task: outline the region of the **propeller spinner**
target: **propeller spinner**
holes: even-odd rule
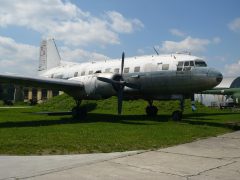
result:
[[[98,77],[97,79],[103,82],[109,83],[113,85],[115,88],[117,92],[118,106],[118,115],[121,115],[122,111],[122,107],[123,95],[124,88],[125,86],[131,88],[135,89],[139,89],[139,87],[137,85],[124,81],[123,74],[124,66],[125,54],[123,51],[122,55],[121,66],[120,77],[118,79],[120,80],[115,80],[103,77]]]

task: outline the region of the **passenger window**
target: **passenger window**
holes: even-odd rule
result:
[[[124,73],[129,73],[129,68],[124,68]]]
[[[169,64],[163,64],[162,66],[162,70],[169,70]]]
[[[119,73],[119,68],[115,68],[117,69],[114,69],[114,73]]]
[[[82,71],[81,74],[81,76],[84,76],[85,75],[85,71]]]
[[[89,71],[89,75],[93,74],[93,71]]]
[[[111,69],[111,68],[108,68],[104,70],[106,71],[104,72],[109,73]]]
[[[98,70],[94,73],[101,73],[101,70]]]
[[[78,72],[75,72],[74,75],[74,77],[77,77],[78,76]]]
[[[140,72],[140,67],[139,66],[134,68],[134,72]]]

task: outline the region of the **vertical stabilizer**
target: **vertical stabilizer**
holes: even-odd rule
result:
[[[60,61],[61,59],[56,45],[54,39],[46,39],[48,40],[43,40],[41,43],[40,49],[39,66],[39,70],[40,72],[43,71],[56,67],[60,65]]]

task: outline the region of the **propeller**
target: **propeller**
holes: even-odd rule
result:
[[[139,89],[139,87],[137,85],[124,81],[123,75],[124,65],[125,54],[123,51],[122,56],[121,65],[121,69],[120,74],[118,80],[111,79],[103,77],[98,77],[97,79],[103,82],[111,84],[114,86],[117,92],[118,106],[118,115],[121,115],[122,111],[122,107],[123,95],[124,88],[125,86],[131,88],[135,89]]]

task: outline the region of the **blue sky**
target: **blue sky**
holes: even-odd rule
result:
[[[157,47],[160,53],[168,53],[187,50],[198,56],[204,57],[210,66],[218,68],[226,75],[231,76],[240,74],[240,53],[239,49],[240,45],[240,0],[200,0],[170,0],[166,1],[158,0],[133,0],[129,1],[125,0],[104,0],[72,1],[54,0],[50,1],[10,0],[2,0],[0,10],[0,73],[9,73],[32,74],[36,72],[38,61],[38,47],[42,38],[51,37],[55,38],[62,57],[67,60],[81,62],[93,59],[116,58],[121,56],[121,52],[125,51],[127,56],[132,56],[146,54],[153,54],[153,46]]]

